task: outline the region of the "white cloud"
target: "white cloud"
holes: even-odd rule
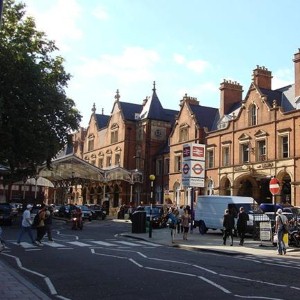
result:
[[[114,77],[123,82],[129,82],[147,80],[153,78],[151,71],[153,66],[160,60],[158,53],[152,50],[149,50],[138,47],[133,47],[131,48],[126,48],[122,54],[118,56],[115,56],[107,54],[103,55],[98,59],[82,58],[83,64],[78,67],[78,73],[82,75],[80,76],[93,78],[99,76],[110,76]]]
[[[105,20],[109,19],[109,15],[105,9],[103,7],[99,6],[95,8],[93,12],[93,15],[97,18],[101,20]]]
[[[203,73],[210,65],[209,63],[203,60],[194,60],[188,61],[183,55],[175,53],[173,56],[174,61],[178,64],[183,65],[189,69],[197,73]]]
[[[196,72],[197,73],[202,73],[209,67],[209,63],[205,61],[201,60],[193,60],[195,61],[191,61],[187,63],[187,67],[192,70]]]
[[[185,59],[183,55],[178,54],[174,54],[173,57],[174,61],[179,64],[184,64],[186,60]]]
[[[44,31],[49,39],[55,40],[57,46],[62,50],[67,50],[68,46],[64,42],[69,39],[78,40],[82,39],[83,33],[77,23],[80,18],[82,11],[81,7],[76,0],[62,0],[50,1],[49,8],[48,10],[43,12],[38,9],[33,0],[28,0],[26,4],[28,14],[35,18],[36,24],[38,30]]]

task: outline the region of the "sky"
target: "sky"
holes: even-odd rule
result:
[[[220,108],[220,84],[224,79],[236,81],[242,85],[245,96],[251,83],[252,73],[257,65],[266,67],[272,72],[273,78],[272,89],[285,86],[294,82],[294,73],[293,56],[300,47],[299,17],[300,1],[294,0],[179,0],[25,0],[27,14],[35,18],[37,29],[46,33],[48,39],[54,40],[59,49],[58,54],[65,59],[64,69],[72,75],[66,90],[67,96],[73,99],[82,116],[81,126],[87,127],[92,113],[93,102],[96,106],[96,113],[110,115],[115,99],[116,89],[121,95],[120,101],[141,104],[146,97],[152,95],[153,81],[156,81],[156,92],[163,107],[169,109],[179,110],[180,101],[185,94],[198,99],[201,105]]]

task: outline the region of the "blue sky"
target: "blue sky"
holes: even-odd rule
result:
[[[234,80],[243,85],[245,96],[251,82],[252,71],[258,65],[267,67],[273,73],[273,89],[281,87],[294,82],[293,56],[300,46],[299,21],[300,1],[294,0],[226,0],[97,0],[25,0],[28,13],[35,18],[38,30],[44,31],[49,39],[53,39],[60,50],[59,54],[65,58],[65,70],[73,75],[66,92],[75,102],[83,117],[81,125],[87,127],[94,101],[98,113],[110,114],[113,106],[115,93],[119,88],[121,101],[141,104],[145,96],[152,96],[153,81],[156,81],[157,94],[164,108],[179,110],[179,103],[185,93],[198,99],[203,106],[219,107],[219,87],[223,79]]]

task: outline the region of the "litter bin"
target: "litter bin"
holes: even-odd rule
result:
[[[142,211],[135,211],[132,215],[132,220],[131,218],[132,224],[132,233],[146,233],[146,212]]]

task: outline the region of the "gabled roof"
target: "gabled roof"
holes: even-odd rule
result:
[[[198,105],[190,104],[190,107],[195,116],[196,119],[199,126],[203,128],[204,127],[208,128],[209,131],[212,130],[216,120],[219,119],[219,110],[216,108],[209,107]]]

